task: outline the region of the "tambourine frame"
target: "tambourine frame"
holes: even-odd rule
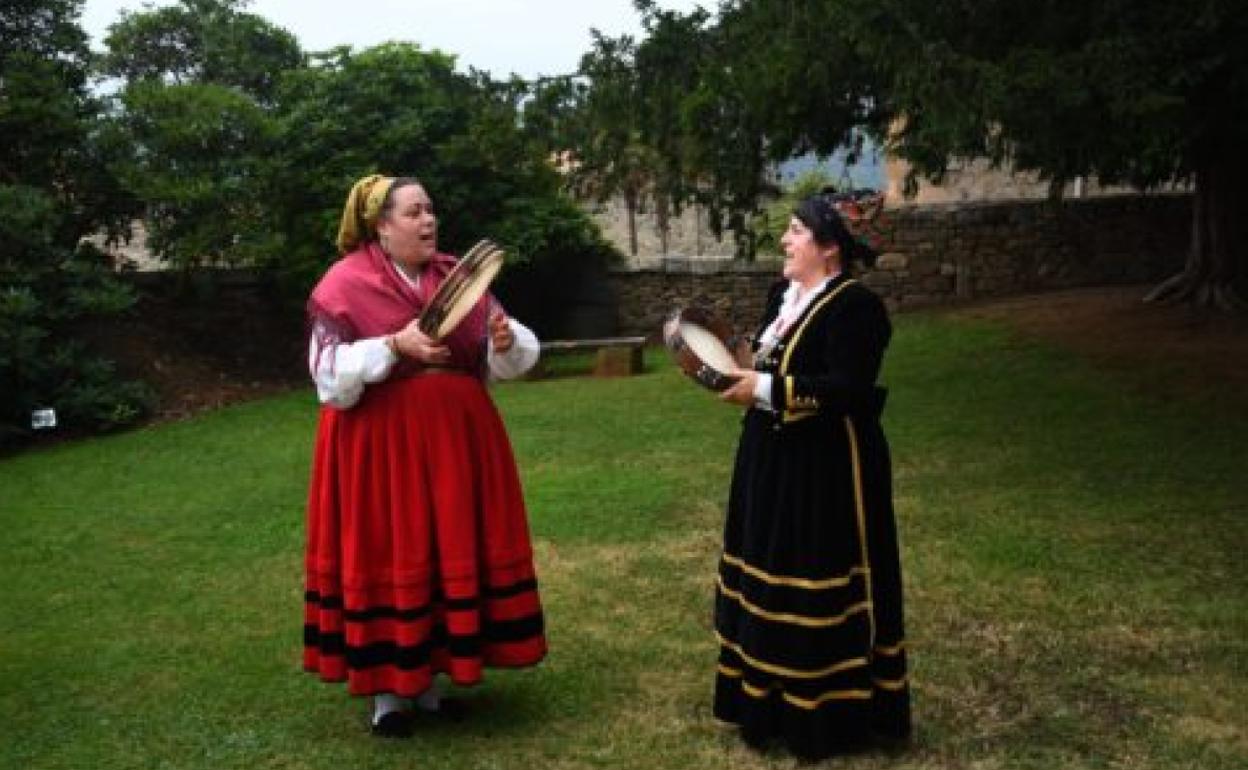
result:
[[[501,248],[487,239],[478,242],[464,255],[444,279],[418,320],[418,326],[423,333],[434,339],[440,339],[449,335],[485,292],[501,268],[505,255]]]
[[[727,356],[735,361],[732,345],[732,333],[729,325],[704,308],[693,306],[675,310],[664,324],[664,341],[682,371],[702,387],[718,392],[722,392],[737,382],[739,378],[720,371],[705,361],[699,353],[690,346],[681,330],[683,326],[695,326],[705,331],[721,343]]]

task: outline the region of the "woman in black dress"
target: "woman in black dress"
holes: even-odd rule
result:
[[[735,372],[740,377],[723,398],[747,407],[734,470],[716,592],[715,625],[720,648],[713,710],[719,719],[738,725],[745,740],[756,748],[779,742],[800,758],[815,759],[865,746],[903,741],[911,731],[899,558],[892,502],[889,449],[879,421],[886,392],[875,383],[892,329],[881,299],[847,273],[853,259],[873,263],[875,254],[848,232],[831,196],[822,193],[800,202],[783,238],[785,280],[773,288],[754,348],[754,368]]]

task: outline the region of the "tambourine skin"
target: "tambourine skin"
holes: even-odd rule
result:
[[[721,359],[719,366],[725,366],[733,359],[730,346],[731,330],[727,323],[717,318],[702,308],[692,307],[678,310],[671,314],[664,325],[664,342],[682,372],[703,387],[721,393],[739,380],[705,360],[712,352]],[[704,349],[700,354],[685,336],[691,328],[702,330],[705,334],[702,345],[718,345],[722,350],[711,351]]]
[[[446,337],[485,292],[493,278],[501,267],[505,254],[496,244],[488,240],[482,240],[472,247],[447,275],[419,318],[418,328],[430,338],[439,339]]]

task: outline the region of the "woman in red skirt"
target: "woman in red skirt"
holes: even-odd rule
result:
[[[304,668],[326,681],[346,681],[350,694],[374,696],[372,729],[379,734],[406,734],[415,711],[445,708],[434,685],[434,675],[445,674],[458,686],[480,682],[484,667],[530,667],[545,657],[546,645],[523,498],[509,440],[486,388],[486,379],[519,377],[537,361],[538,341],[531,331],[504,314],[495,299],[485,295],[448,337],[437,341],[420,332],[415,321],[456,260],[436,249],[437,222],[428,194],[414,178],[369,176],[352,187],[337,239],[341,256],[311,294],[309,363],[321,403],[307,514]]]

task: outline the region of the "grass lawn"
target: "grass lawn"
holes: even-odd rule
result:
[[[515,443],[534,529],[552,653],[535,671],[490,673],[484,686],[466,693],[474,716],[462,724],[426,723],[410,741],[381,741],[366,734],[365,704],[300,672],[302,516],[316,410],[304,392],[221,410],[197,419],[34,452],[0,461],[0,764],[6,770],[157,768],[791,768],[792,759],[750,753],[709,715],[714,653],[710,624],[712,580],[738,414],[685,381],[652,349],[648,374],[616,381],[566,377],[500,386],[494,391]],[[914,747],[897,755],[868,754],[829,763],[845,768],[1242,768],[1248,765],[1248,490],[1248,424],[1200,401],[1154,398],[1137,386],[1151,372],[1105,373],[1067,353],[1021,340],[991,321],[918,314],[901,317],[886,373],[912,657],[917,735]]]

